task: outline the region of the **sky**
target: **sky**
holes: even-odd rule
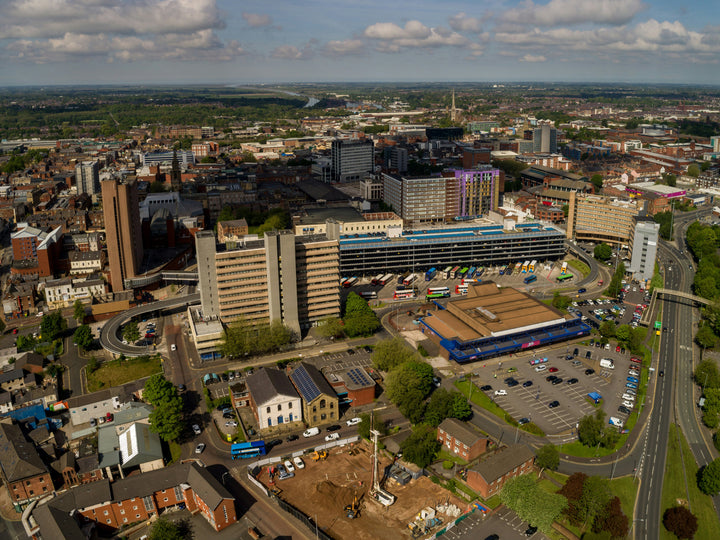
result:
[[[0,86],[72,84],[235,84],[293,82],[420,82],[429,81],[509,82],[514,81],[720,84],[720,11],[715,0],[412,0],[0,0]]]

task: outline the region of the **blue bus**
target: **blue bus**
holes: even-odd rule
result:
[[[530,275],[524,278],[524,283],[527,284],[531,283],[537,280],[537,276],[533,274],[534,275]]]
[[[430,281],[436,276],[437,272],[436,268],[434,267],[430,269],[425,273],[425,281]]]
[[[261,441],[254,441],[231,444],[231,459],[242,459],[267,455],[266,454],[266,447],[264,441],[260,440]]]
[[[474,267],[470,267],[466,276],[466,278],[474,278],[476,274],[477,268],[473,266]]]

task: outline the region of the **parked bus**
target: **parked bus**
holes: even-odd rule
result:
[[[478,283],[481,281],[475,278],[464,278],[461,280],[461,284],[463,285],[471,283]]]
[[[231,459],[242,459],[262,456],[266,455],[266,447],[264,441],[260,440],[261,441],[254,441],[231,444]]]
[[[460,266],[457,266],[453,267],[450,273],[450,277],[451,279],[455,279],[460,269]]]
[[[533,274],[524,278],[524,283],[527,284],[531,283],[537,280],[537,276]]]
[[[526,261],[522,264],[521,268],[521,272],[523,273],[527,273],[529,268],[530,261]]]
[[[537,261],[536,260],[532,260],[529,267],[529,272],[530,272],[534,273],[536,269],[537,263]]]
[[[449,266],[444,269],[442,275],[443,279],[449,279],[450,277],[450,273],[452,269],[453,268]]]
[[[399,284],[403,284],[405,279],[406,278],[411,274],[410,272],[406,272],[404,273],[399,275],[397,283]]]
[[[567,272],[567,268],[568,264],[567,262],[563,262],[561,268],[561,274],[565,274]]]
[[[371,283],[373,285],[377,285],[382,278],[383,276],[382,274],[378,274],[372,278]]]
[[[515,274],[520,273],[522,268],[522,264],[521,262],[517,262],[514,268],[513,274]]]
[[[568,274],[563,274],[557,277],[557,281],[560,282],[564,282],[574,277],[573,274],[566,273]]]
[[[418,276],[416,274],[412,274],[408,276],[402,281],[405,286],[409,286],[413,284],[417,279]]]
[[[462,285],[457,285],[455,289],[455,293],[458,294],[462,295],[466,295],[468,290],[468,286],[469,285],[466,284]]]
[[[343,287],[346,288],[352,287],[354,285],[358,282],[358,278],[356,277],[351,277],[343,283]]]
[[[340,282],[340,286],[344,286],[344,283],[349,279],[347,278],[341,278]]]
[[[367,300],[370,299],[374,299],[378,298],[377,292],[373,291],[365,291],[360,293],[361,297]]]
[[[476,277],[481,277],[485,271],[485,267],[479,266],[476,272]]]
[[[439,293],[448,292],[449,294],[450,290],[449,287],[431,287],[427,289],[427,294]]]
[[[392,280],[393,276],[393,274],[387,274],[383,276],[382,277],[378,283],[379,285],[383,286],[387,284]]]
[[[466,278],[474,278],[476,274],[477,268],[477,267],[472,266],[474,267],[470,267],[467,273]]]
[[[426,301],[429,301],[434,299],[445,298],[450,297],[450,292],[448,291],[444,291],[446,292],[440,292],[430,293],[426,294]]]
[[[430,281],[435,277],[437,273],[437,269],[434,267],[430,269],[425,273],[425,281]]]
[[[507,265],[503,265],[500,269],[499,273],[500,275],[504,275],[505,274],[507,269]]]
[[[456,276],[457,278],[461,278],[461,279],[466,277],[468,271],[468,267],[463,267]]]
[[[415,298],[415,293],[412,289],[409,289],[405,290],[397,290],[394,292],[393,299],[397,300],[398,299],[408,299]]]

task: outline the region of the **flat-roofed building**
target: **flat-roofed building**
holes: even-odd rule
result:
[[[642,209],[642,202],[635,200],[625,200],[595,195],[582,195],[574,192],[570,193],[566,235],[568,239],[574,239],[580,241],[603,242],[618,245],[625,245],[629,244],[636,217]]]
[[[632,273],[635,280],[642,281],[652,279],[655,271],[655,265],[659,235],[660,224],[655,222],[650,216],[637,216],[630,238],[631,260],[628,271]]]
[[[469,284],[467,296],[449,301],[445,309],[430,311],[420,322],[420,328],[430,339],[438,344],[444,357],[463,363],[481,360],[569,339],[590,333],[590,327],[581,322],[579,318],[566,316],[554,308],[546,305],[524,292],[511,288],[498,288],[494,282],[488,281],[480,284]]]
[[[359,139],[355,140],[336,140],[332,142],[331,151],[331,173],[333,182],[353,182],[362,180],[365,175],[373,171],[374,167],[374,144],[372,140],[368,139]]]

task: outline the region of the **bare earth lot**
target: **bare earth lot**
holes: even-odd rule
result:
[[[402,537],[412,538],[407,525],[425,507],[448,501],[465,511],[468,506],[425,477],[410,481],[406,486],[399,486],[393,482],[386,483],[385,489],[396,496],[396,502],[390,507],[383,506],[370,497],[368,493],[372,479],[372,451],[366,443],[354,446],[360,450],[356,455],[349,455],[350,447],[332,449],[326,461],[313,462],[309,456],[303,458],[305,469],[295,471],[295,477],[275,482],[275,486],[281,489],[280,497],[311,517],[317,516],[318,526],[335,538],[358,540],[391,539]],[[359,517],[351,520],[345,516],[344,506],[352,502],[355,495],[362,497]],[[266,467],[258,478],[265,486],[270,486]],[[380,463],[381,473],[391,462],[385,457]],[[439,513],[444,522],[453,519]]]

